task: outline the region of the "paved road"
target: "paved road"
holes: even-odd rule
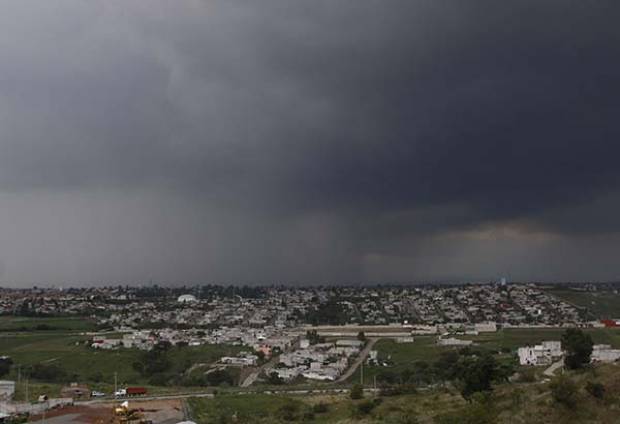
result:
[[[279,360],[279,355],[274,355],[271,359],[262,365],[249,375],[240,385],[240,387],[248,387],[254,383],[262,371],[266,370],[268,368],[272,368],[276,366]]]
[[[353,375],[357,369],[366,359],[369,353],[372,349],[379,338],[369,338],[368,342],[355,361],[348,369],[345,373],[336,380],[337,383],[341,383],[345,381]]]
[[[560,360],[554,363],[546,369],[543,372],[544,375],[549,377],[553,377],[555,373],[555,371],[563,366],[563,359],[560,359]]]
[[[184,399],[194,397],[207,397],[211,398],[215,395],[211,392],[196,392],[194,393],[188,393],[172,394],[152,396],[137,396],[121,398],[116,398],[118,399],[108,397],[106,398],[94,399],[83,401],[74,401],[74,405],[90,405],[102,403],[109,403],[118,401],[121,402],[125,401],[134,402],[145,401],[173,399]]]

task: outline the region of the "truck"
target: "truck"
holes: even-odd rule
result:
[[[114,395],[116,396],[114,397],[123,397],[136,396],[144,395],[148,394],[146,388],[142,387],[128,387],[126,388],[117,390]]]

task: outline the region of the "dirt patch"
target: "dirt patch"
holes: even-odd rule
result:
[[[78,424],[82,423],[97,424],[110,423],[114,418],[111,408],[106,407],[76,406],[66,406],[66,407],[54,409],[47,411],[45,415],[45,423],[61,423],[68,422]],[[37,415],[30,418],[30,422],[43,422],[43,415]],[[65,420],[62,419],[64,416]]]

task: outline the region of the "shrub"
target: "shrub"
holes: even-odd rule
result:
[[[278,408],[276,412],[277,417],[285,421],[294,421],[297,419],[297,415],[299,411],[299,405],[292,403],[287,403]]]
[[[592,382],[588,381],[585,388],[588,393],[592,396],[598,399],[603,399],[605,394],[605,387],[602,383]]]
[[[353,415],[356,417],[364,416],[370,414],[374,409],[376,407],[382,403],[381,398],[377,398],[372,400],[365,400],[359,403],[356,408]]]
[[[151,376],[148,381],[150,385],[159,386],[163,386],[167,385],[170,379],[170,375],[165,373],[156,373]]]
[[[271,372],[268,376],[267,383],[273,385],[280,385],[284,383],[284,380],[275,372]]]
[[[351,389],[350,394],[350,398],[354,400],[361,399],[362,399],[364,395],[363,392],[363,387],[359,384],[354,384]]]
[[[55,382],[65,382],[67,378],[67,374],[65,370],[58,365],[50,364],[37,364],[32,367],[31,376],[36,379],[44,381]]]
[[[5,359],[0,360],[0,377],[2,377],[6,375],[10,372],[10,369],[12,364],[12,360],[9,358]]]
[[[312,411],[317,414],[322,414],[328,412],[329,408],[328,404],[321,402],[312,406]]]
[[[531,383],[536,381],[536,370],[533,368],[529,368],[521,371],[519,373],[518,381],[524,383]]]
[[[555,402],[563,405],[568,408],[574,408],[576,400],[577,392],[577,388],[574,382],[565,376],[561,376],[556,378],[550,385],[552,396]]]

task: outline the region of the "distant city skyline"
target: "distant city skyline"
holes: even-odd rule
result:
[[[558,1],[489,2],[480,0],[443,2],[354,0],[337,2],[197,0],[126,2],[87,2],[60,0],[52,2],[6,1],[0,19],[0,210],[0,286],[184,283],[292,284],[453,281],[491,281],[505,276],[509,281],[620,281],[620,189],[618,100],[620,96],[620,3],[612,1],[589,3]]]

